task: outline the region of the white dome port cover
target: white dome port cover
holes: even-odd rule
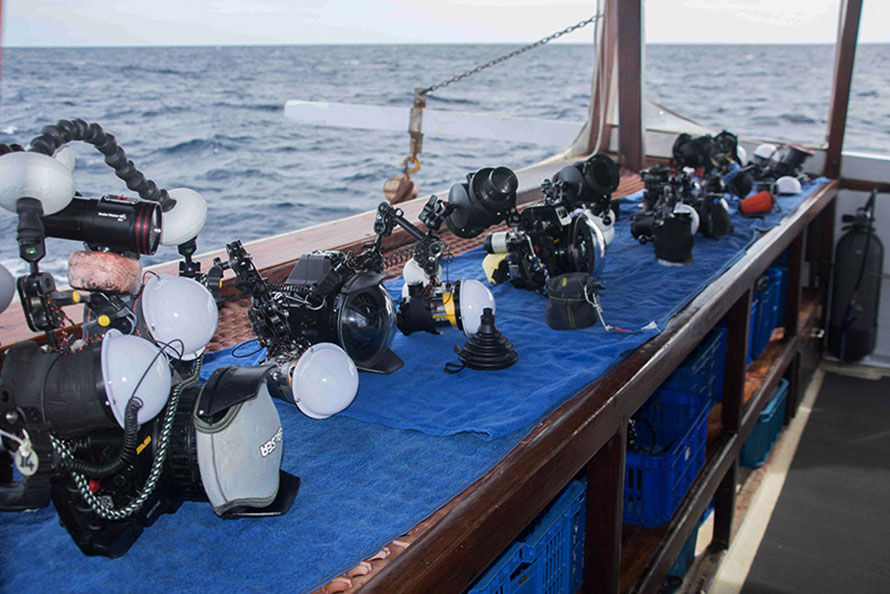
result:
[[[41,202],[44,216],[54,214],[64,209],[71,201],[75,193],[75,184],[71,171],[67,165],[49,156],[38,153],[19,151],[0,156],[0,206],[14,213],[16,212],[16,203],[21,198],[33,198]]]
[[[172,383],[172,376],[167,359],[157,346],[142,338],[131,335],[124,335],[116,329],[109,329],[103,337],[100,357],[103,382],[108,403],[119,426],[124,427],[124,415],[127,404],[133,396],[139,397],[144,404],[139,410],[137,419],[140,426],[155,417],[165,406],[169,396]]]
[[[160,345],[167,344],[165,351],[170,357],[188,361],[198,357],[215,334],[218,322],[218,308],[209,290],[195,280],[184,277],[162,274],[149,279],[146,283],[142,292],[140,312],[148,333],[153,340]]]
[[[304,352],[294,367],[291,382],[292,395],[296,404],[301,412],[314,419],[324,419],[340,412],[348,407],[356,396],[359,381],[356,367],[353,361],[341,347],[332,343],[319,343],[312,346]]]

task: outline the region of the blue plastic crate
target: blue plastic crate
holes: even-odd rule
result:
[[[583,582],[584,562],[586,488],[583,481],[571,482],[551,506],[541,514],[479,579],[469,592],[477,594],[520,594],[545,592],[549,594],[574,594]]]
[[[712,330],[664,383],[663,387],[673,390],[699,394],[706,398],[712,405],[719,401],[722,395],[726,347],[726,328],[718,327]]]
[[[698,533],[700,528],[704,523],[712,511],[713,507],[713,499],[702,515],[693,531],[685,543],[674,563],[668,571],[668,575],[682,580],[695,559],[695,555]]]
[[[704,464],[707,422],[710,403],[698,394],[661,389],[634,416],[638,426],[635,450],[628,450],[625,462],[626,478],[625,483],[623,520],[628,523],[653,527],[668,522]]]
[[[751,359],[755,359],[761,355],[770,341],[773,331],[779,326],[779,311],[784,309],[784,296],[782,292],[782,284],[784,276],[782,270],[778,268],[769,268],[762,278],[763,290],[754,292],[754,298],[757,304],[756,309],[752,306],[752,324],[749,345]]]
[[[749,364],[761,353],[754,354],[754,349],[755,335],[758,325],[758,320],[757,315],[759,308],[759,301],[756,292],[752,299],[750,315],[749,316],[749,327],[747,351],[747,364]]]
[[[774,395],[759,416],[754,428],[743,446],[740,459],[740,464],[745,467],[756,468],[764,464],[772,449],[782,429],[785,413],[785,408],[789,386],[789,382],[785,379],[781,379]]]
[[[776,327],[784,327],[785,315],[785,306],[787,298],[788,290],[787,284],[788,280],[788,270],[787,266],[773,266],[770,270],[775,272],[779,280],[777,295]]]

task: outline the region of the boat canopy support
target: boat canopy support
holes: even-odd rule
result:
[[[841,0],[836,51],[832,97],[829,111],[827,136],[828,144],[823,174],[831,178],[838,178],[840,174],[843,144],[846,124],[859,27],[862,9],[862,0]]]

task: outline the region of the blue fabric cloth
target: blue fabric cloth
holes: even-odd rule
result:
[[[396,428],[413,429],[433,435],[450,435],[466,431],[475,432],[487,440],[499,437],[532,424],[618,362],[624,354],[636,348],[662,330],[669,319],[705,287],[739,259],[761,230],[774,226],[825,180],[821,179],[808,184],[800,195],[778,198],[781,210],[756,219],[733,216],[734,232],[717,240],[696,236],[692,264],[670,268],[655,262],[653,245],[641,245],[630,237],[628,216],[642,196],[640,192],[624,200],[622,216],[616,224],[616,238],[609,247],[605,268],[600,280],[607,284],[601,295],[607,323],[626,329],[639,329],[654,321],[658,328],[631,333],[607,332],[599,325],[575,331],[554,331],[545,324],[546,297],[505,284],[491,288],[496,298],[496,325],[512,341],[520,359],[505,371],[480,371],[467,369],[456,375],[446,375],[442,369],[446,361],[458,361],[452,347],[466,341],[462,333],[454,329],[439,335],[420,333],[396,336],[391,349],[405,361],[404,367],[389,376],[361,374],[358,397],[343,415]],[[485,281],[480,262],[486,253],[479,248],[455,258],[446,274],[452,279],[464,277]],[[399,296],[401,279],[388,284],[395,298]]]
[[[604,333],[600,327],[557,333],[543,324],[544,297],[502,285],[493,289],[498,302],[498,324],[519,350],[520,360],[510,371],[486,372],[467,370],[453,377],[440,372],[443,362],[455,359],[451,345],[464,342],[462,334],[398,336],[393,347],[407,364],[392,376],[362,375],[359,396],[346,413],[323,421],[307,419],[294,406],[276,402],[284,426],[285,454],[282,468],[302,478],[302,489],[289,513],[279,518],[220,520],[207,503],[187,502],[176,514],[163,516],[148,529],[125,556],[116,560],[84,557],[59,523],[52,508],[22,514],[0,514],[0,590],[22,592],[56,590],[93,592],[106,587],[144,591],[212,590],[306,590],[325,583],[408,530],[491,468],[526,435],[535,421],[657,331],[636,334]],[[611,247],[604,278],[610,283],[602,295],[609,323],[633,329],[655,320],[659,328],[709,281],[738,259],[755,236],[755,229],[773,226],[816,187],[814,183],[800,196],[779,199],[783,212],[759,220],[735,218],[736,232],[719,240],[696,239],[694,263],[683,268],[666,268],[655,263],[651,246],[640,246],[629,238],[626,221],[618,223],[618,237]],[[215,368],[228,364],[248,365],[263,356],[249,343],[232,356],[232,348],[205,356],[205,378]],[[481,278],[479,249],[454,261],[449,276]]]
[[[484,443],[470,433],[443,438],[366,423],[340,416],[321,421],[306,418],[293,405],[277,402],[284,429],[285,457],[281,467],[302,479],[301,489],[289,513],[276,518],[221,520],[206,502],[186,502],[175,514],[165,515],[145,531],[126,555],[116,560],[84,557],[59,522],[53,507],[29,513],[0,514],[0,592],[74,591],[78,592],[127,591],[261,591],[305,591],[321,585],[376,552],[459,493],[501,459],[524,435],[524,431]]]

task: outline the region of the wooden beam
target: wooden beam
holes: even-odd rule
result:
[[[840,177],[842,152],[855,57],[862,6],[862,0],[842,0],[840,10],[840,18],[836,51],[834,72],[833,91],[828,120],[828,146],[825,163],[824,174],[832,179]]]
[[[618,431],[594,457],[587,466],[587,487],[585,545],[585,574],[584,591],[597,593],[618,592],[619,588],[623,503],[623,494],[625,478],[626,437],[627,423],[621,423]]]
[[[617,3],[618,92],[619,110],[619,163],[630,170],[639,171],[645,167],[645,155],[643,143],[642,104],[642,52],[643,48],[642,27],[642,0],[624,0]]]

